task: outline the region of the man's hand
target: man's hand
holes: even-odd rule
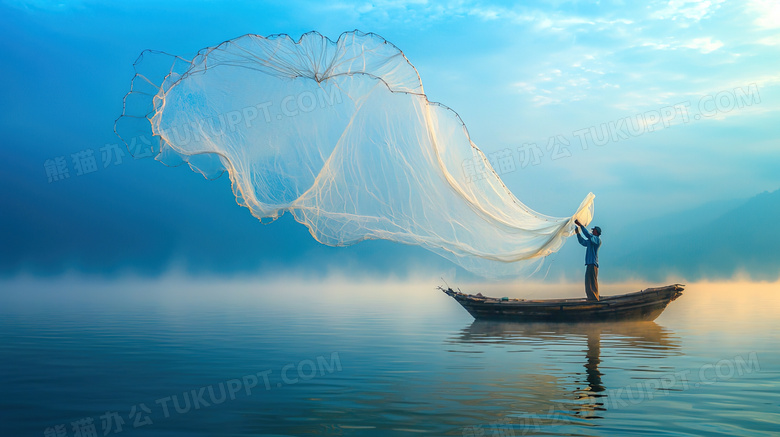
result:
[[[578,226],[582,226],[580,222],[579,223],[578,219],[575,219],[574,223]],[[578,231],[579,231],[578,227],[577,230]]]

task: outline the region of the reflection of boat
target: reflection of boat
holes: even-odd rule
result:
[[[623,320],[640,320],[651,321],[658,317],[668,304],[680,296],[684,288],[680,283],[662,287],[646,289],[638,292],[614,296],[604,296],[598,301],[589,301],[584,298],[572,299],[529,300],[485,297],[480,294],[472,295],[441,288],[445,293],[452,297],[460,304],[476,319],[500,319],[521,322],[534,322],[543,321],[566,322],[608,321]]]
[[[567,394],[553,392],[539,394],[541,401],[556,399],[555,409],[562,412],[566,416],[556,419],[564,423],[568,420],[587,419],[601,419],[609,404],[608,397],[616,394],[615,387],[610,388],[603,382],[602,359],[612,360],[617,356],[621,357],[636,356],[644,363],[649,359],[664,359],[671,355],[681,354],[679,338],[672,332],[651,321],[632,321],[597,323],[522,323],[488,320],[475,320],[456,335],[450,342],[484,350],[486,345],[513,346],[513,352],[519,345],[523,351],[544,351],[550,354],[548,358],[558,363],[581,362],[584,370],[567,374],[572,379],[564,378],[558,379],[560,386]],[[538,418],[539,413],[527,412],[529,420]],[[619,392],[612,405],[622,401]],[[606,368],[617,370],[613,362]]]
[[[522,323],[486,320],[475,320],[467,327],[462,329],[453,342],[463,344],[478,344],[482,343],[508,345],[560,344],[562,342],[581,342],[583,338],[604,338],[608,340],[611,349],[622,349],[640,352],[646,357],[648,352],[673,351],[679,349],[679,338],[665,328],[654,322],[636,321],[597,323]]]

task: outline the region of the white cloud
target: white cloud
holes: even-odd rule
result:
[[[537,86],[524,82],[517,82],[512,84],[512,87],[516,88],[518,91],[523,92],[533,93],[537,90]]]
[[[518,65],[506,60],[509,77],[503,85],[508,91],[523,95],[533,105],[563,104],[574,101],[594,98],[594,102],[609,98],[613,100],[612,108],[621,105],[628,92],[636,90],[645,104],[660,104],[668,96],[685,92],[677,86],[687,82],[719,82],[728,74],[726,64],[743,62],[737,49],[754,57],[780,44],[780,38],[761,29],[780,26],[780,0],[747,0],[748,5],[734,5],[721,0],[651,0],[650,5],[624,5],[619,8],[593,5],[587,12],[564,5],[503,4],[494,0],[449,0],[440,3],[421,0],[379,0],[357,2],[348,10],[375,21],[385,23],[402,18],[408,23],[445,25],[444,20],[459,25],[463,20],[518,33],[518,45],[508,44],[505,59],[515,59],[518,53],[532,52],[531,65]],[[688,73],[697,70],[692,61],[709,54],[708,64],[721,66],[710,79]],[[540,42],[538,47],[522,46],[530,34]],[[658,87],[651,91],[644,84],[650,81]],[[761,72],[752,69],[751,76]]]
[[[468,10],[468,15],[477,17],[488,21],[495,20],[500,18],[507,13],[503,8],[489,7],[485,8],[481,7],[475,7]]]
[[[756,43],[763,45],[772,46],[776,46],[780,45],[780,35],[774,35],[772,36],[766,37],[758,39]]]
[[[780,28],[780,3],[776,0],[750,0],[748,3],[748,9],[755,14],[754,24],[761,29],[775,29]]]
[[[671,0],[665,3],[664,7],[653,12],[649,18],[664,20],[670,19],[671,20],[685,22],[698,22],[712,15],[720,6],[725,0]]]
[[[707,54],[716,51],[725,45],[719,40],[715,40],[711,37],[701,37],[692,39],[686,42],[681,42],[673,40],[666,42],[659,42],[649,41],[643,42],[638,46],[645,47],[649,47],[656,50],[677,50],[681,48],[685,48],[698,50],[702,53]]]
[[[684,47],[698,50],[705,54],[710,53],[720,48],[724,45],[721,41],[717,40],[713,41],[711,37],[707,37],[705,38],[696,38],[680,46]]]
[[[551,104],[557,104],[562,102],[558,99],[557,99],[547,96],[540,95],[536,95],[531,99],[535,106],[543,106]]]
[[[658,50],[674,49],[670,44],[651,42],[644,42],[640,44],[643,47],[649,47]]]
[[[515,82],[510,85],[512,89],[521,94],[526,94],[533,106],[541,106],[579,101],[588,98],[590,92],[596,90],[600,93],[607,89],[612,90],[619,88],[619,84],[606,82],[604,78],[604,72],[593,65],[601,65],[596,54],[579,54],[572,64],[555,68],[549,68],[521,82]]]

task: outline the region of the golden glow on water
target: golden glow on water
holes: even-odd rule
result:
[[[324,300],[345,303],[366,303],[379,300],[397,301],[404,306],[407,298],[418,304],[437,302],[443,294],[435,288],[448,285],[463,292],[472,294],[481,293],[487,296],[532,299],[575,298],[584,297],[584,288],[582,282],[554,282],[472,283],[445,282],[438,278],[391,279],[351,278],[341,275],[331,275],[325,278],[309,278],[297,276],[230,278],[208,277],[197,278],[175,275],[159,278],[126,278],[113,280],[78,277],[68,277],[48,279],[20,278],[0,281],[5,292],[0,297],[13,300],[22,299],[30,293],[55,301],[77,299],[87,296],[94,299],[129,300],[136,298],[152,299],[161,303],[185,303],[194,304],[216,300],[221,302],[230,301],[288,302],[295,299]],[[703,281],[685,284],[684,300],[696,302],[695,307],[704,307],[721,315],[742,318],[759,311],[763,315],[779,314],[780,308],[780,282],[760,282],[741,280],[725,281]],[[656,283],[635,281],[611,283],[600,283],[600,295],[605,296],[623,294],[680,282],[680,279]],[[107,287],[116,292],[107,293]]]
[[[749,342],[751,337],[762,337],[766,340],[775,337],[780,345],[780,282],[759,282],[731,281],[729,282],[700,282],[689,285],[681,298],[670,305],[657,321],[678,330],[687,330],[700,333],[708,333],[712,340],[712,347],[716,348],[726,343],[738,344]]]
[[[207,308],[216,312],[239,308],[260,313],[286,314],[295,319],[313,311],[329,320],[373,314],[412,336],[418,328],[406,318],[412,316],[417,320],[436,318],[449,318],[467,323],[472,317],[452,299],[435,288],[444,284],[440,279],[420,278],[411,280],[389,279],[385,280],[353,279],[335,275],[322,279],[294,277],[225,279],[221,278],[194,278],[171,275],[158,279],[128,279],[120,281],[86,280],[82,278],[52,279],[21,279],[5,281],[0,301],[7,309],[20,308],[36,311],[46,307],[57,308],[96,307],[107,305],[137,307],[141,305],[155,311],[173,315],[185,314],[195,308]],[[684,295],[669,305],[656,322],[668,328],[716,333],[720,341],[739,342],[743,334],[771,336],[780,331],[780,282],[754,282],[734,280],[718,282],[699,282],[685,285]],[[489,284],[449,283],[452,287],[471,294],[480,292],[488,296],[539,299],[585,297],[582,283],[547,283],[525,282],[510,284]],[[601,283],[602,295],[624,294],[674,282],[660,283]]]
[[[698,308],[698,311],[706,311],[713,318],[722,318],[726,320],[776,320],[780,313],[780,282],[757,282],[736,281],[732,282],[700,282],[689,285],[686,292],[695,304],[689,306]]]

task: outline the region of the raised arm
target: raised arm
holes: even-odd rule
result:
[[[586,239],[582,237],[582,236],[578,231],[576,234],[578,240],[581,245],[587,247],[588,245],[588,243]]]
[[[579,224],[579,226],[583,234],[587,240],[590,240],[592,238],[592,234],[590,234],[585,226],[581,224]]]

